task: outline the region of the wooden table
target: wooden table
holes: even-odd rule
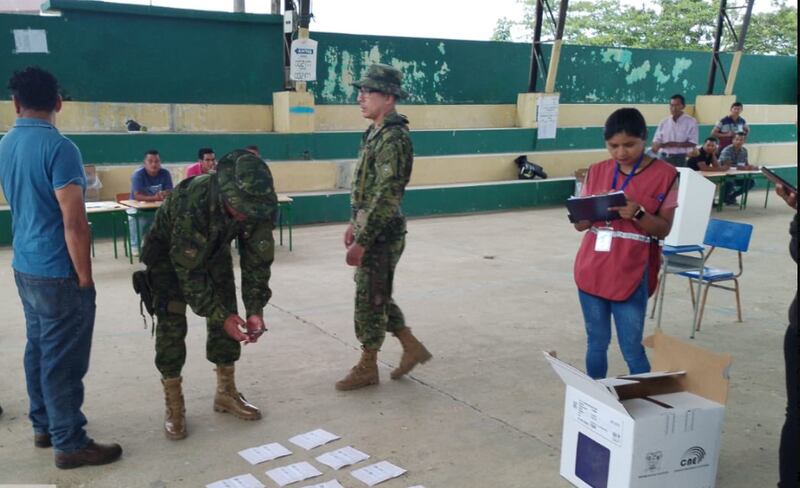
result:
[[[738,180],[745,180],[746,188],[739,205],[740,210],[746,208],[749,191],[749,182],[756,175],[761,175],[760,170],[744,170],[730,169],[726,171],[700,171],[699,173],[714,183],[716,186],[718,196],[716,204],[717,210],[720,211],[723,209],[724,201],[722,193],[726,182]]]
[[[285,219],[288,229],[288,243],[289,251],[292,252],[292,208],[293,200],[290,196],[283,194],[278,194],[278,206],[279,214],[278,218],[279,232],[279,244],[283,246],[283,234],[284,212],[286,217]]]
[[[86,202],[85,206],[88,219],[91,223],[93,215],[110,215],[111,220],[112,236],[114,248],[114,257],[118,259],[117,236],[116,228],[117,226],[117,220],[113,214],[121,214],[124,218],[122,219],[125,239],[124,244],[125,254],[130,256],[130,251],[127,216],[126,211],[128,207],[119,203],[111,201],[100,201],[98,202]],[[94,238],[92,238],[92,253],[94,256]]]
[[[137,239],[137,250],[140,255],[141,253],[142,237],[142,230],[140,226],[139,216],[139,212],[155,213],[163,204],[163,201],[156,201],[150,202],[134,200],[121,200],[119,203],[129,208],[135,209],[138,211],[132,214],[134,217]],[[131,263],[132,261],[132,253],[131,251]]]
[[[278,204],[279,214],[278,218],[279,234],[279,244],[283,246],[283,226],[285,221],[288,229],[288,245],[290,253],[293,249],[292,220],[292,211],[293,199],[289,196],[285,194],[278,194]],[[163,201],[149,202],[145,202],[134,200],[123,200],[119,203],[126,208],[133,208],[142,211],[154,212],[163,205]],[[138,216],[134,214],[138,239],[137,246],[141,251],[141,231],[139,224]]]

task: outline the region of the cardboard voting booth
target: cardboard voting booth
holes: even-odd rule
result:
[[[644,340],[652,366],[652,373],[595,380],[549,353],[544,355],[566,386],[560,469],[561,476],[579,488],[655,488],[659,487],[714,488],[720,445],[720,439],[728,388],[728,375],[731,359],[729,355],[718,355],[670,337],[658,331]]]
[[[678,207],[675,212],[671,231],[664,241],[666,245],[673,246],[702,245],[713,202],[716,185],[690,168],[678,168],[680,175],[678,194]]]

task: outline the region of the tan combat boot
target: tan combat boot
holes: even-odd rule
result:
[[[185,420],[185,412],[184,399],[181,386],[182,382],[182,377],[161,379],[164,390],[166,407],[165,413],[164,430],[166,437],[170,440],[179,440],[184,439],[187,435]]]
[[[394,334],[400,340],[403,350],[403,352],[399,366],[391,372],[390,377],[395,380],[399,379],[408,373],[418,364],[423,364],[432,358],[432,354],[428,351],[422,343],[418,341],[409,328],[405,327]]]
[[[217,388],[213,407],[216,412],[230,413],[236,417],[243,420],[258,420],[262,418],[260,410],[255,406],[246,401],[244,397],[239,393],[235,385],[234,376],[235,367],[232,363],[231,365],[217,365]]]
[[[339,381],[335,385],[336,389],[342,391],[352,390],[379,383],[379,375],[377,365],[377,349],[368,349],[362,346],[362,354],[359,363],[354,366],[346,377]]]

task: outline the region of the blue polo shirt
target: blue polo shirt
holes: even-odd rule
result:
[[[74,276],[74,271],[65,240],[62,213],[54,192],[70,184],[76,184],[85,190],[86,180],[80,152],[73,142],[65,137],[51,124],[43,120],[21,118],[16,121],[14,126],[0,141],[0,183],[6,199],[11,207],[13,240],[13,268],[20,272],[37,276],[60,278]]]
[[[130,198],[135,200],[135,193],[139,192],[149,196],[155,195],[161,191],[172,190],[173,186],[170,172],[164,168],[160,168],[156,176],[150,176],[147,172],[144,167],[142,167],[133,172],[131,179],[131,193]]]

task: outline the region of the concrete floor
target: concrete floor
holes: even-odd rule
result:
[[[564,386],[539,353],[544,349],[557,349],[561,358],[581,368],[586,339],[570,270],[580,237],[567,222],[562,208],[413,220],[409,224],[408,246],[396,276],[396,297],[414,330],[436,357],[405,380],[389,381],[389,371],[399,360],[400,348],[390,336],[380,356],[382,384],[350,393],[335,392],[333,385],[359,357],[352,329],[353,271],[343,263],[342,224],[295,228],[294,252],[278,247],[271,285],[275,294],[265,314],[270,330],[260,343],[246,347],[238,367],[238,384],[249,400],[264,408],[265,419],[250,424],[212,411],[214,372],[204,357],[204,320],[189,316],[188,357],[184,371],[189,437],[181,442],[166,441],[161,430],[163,403],[159,377],[153,365],[153,340],[138,314],[138,303],[130,288],[131,265],[112,258],[110,241],[98,242],[94,263],[98,294],[98,310],[91,367],[86,379],[86,411],[90,435],[101,441],[115,440],[124,446],[123,460],[110,466],[61,471],[54,468],[51,451],[32,447],[22,364],[26,330],[10,267],[11,251],[0,249],[0,307],[6,315],[0,331],[0,402],[6,411],[0,419],[0,483],[47,483],[65,487],[195,487],[250,471],[269,487],[277,486],[263,474],[267,469],[315,457],[328,450],[350,444],[379,460],[387,460],[408,470],[408,474],[379,486],[398,488],[421,484],[428,488],[481,487],[568,487],[558,472]],[[726,210],[713,216],[755,224],[742,282],[745,322],[737,324],[732,294],[713,290],[697,345],[735,356],[717,485],[725,488],[774,486],[777,475],[777,450],[785,403],[782,345],[787,307],[795,291],[798,272],[787,251],[790,209],[773,197],[767,210],[760,207],[764,192],[756,192],[747,211]],[[236,455],[237,450],[276,441],[292,449],[288,437],[320,427],[341,435],[343,439],[324,447],[253,467]],[[688,338],[691,307],[686,284],[673,277],[668,285],[663,330],[680,338]],[[615,344],[610,351],[610,374],[627,373]],[[365,486],[343,470],[335,477],[347,488]],[[714,263],[734,266],[734,257],[721,251]],[[326,466],[317,483],[334,477]]]

